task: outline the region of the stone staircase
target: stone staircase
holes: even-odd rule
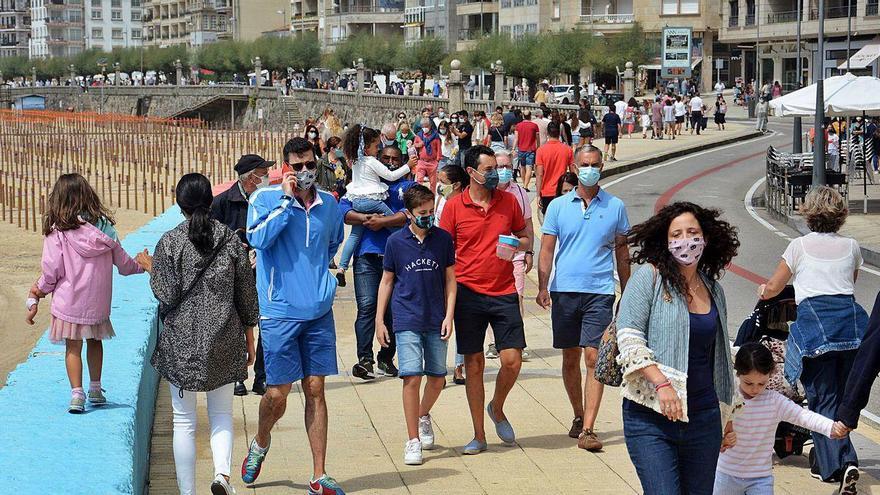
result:
[[[294,124],[298,124],[302,125],[304,118],[300,107],[295,97],[287,96],[280,97],[285,117],[284,122],[287,129],[293,129]]]

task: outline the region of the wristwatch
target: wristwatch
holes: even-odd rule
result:
[[[285,194],[280,197],[281,201],[291,201],[293,198],[290,196]]]
[[[534,256],[534,252],[529,250],[530,251],[525,251],[526,256],[527,255],[531,255]]]

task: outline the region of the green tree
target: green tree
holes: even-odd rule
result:
[[[439,38],[433,37],[429,37],[420,40],[416,43],[406,48],[404,59],[407,67],[411,69],[419,71],[421,75],[420,89],[419,94],[424,94],[427,90],[425,87],[426,79],[429,74],[433,75],[446,54],[445,42]]]
[[[371,70],[375,73],[384,75],[389,82],[391,72],[405,66],[403,43],[402,37],[398,36],[384,37],[374,37],[367,33],[359,33],[351,36],[337,46],[335,52],[335,66],[338,70],[352,66],[352,62],[362,58],[366,68]],[[390,92],[390,85],[386,83],[386,92]]]

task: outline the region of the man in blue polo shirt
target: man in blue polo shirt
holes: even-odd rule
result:
[[[574,414],[569,436],[578,439],[578,447],[591,451],[601,451],[602,445],[593,430],[604,388],[594,377],[599,344],[605,329],[612,321],[615,292],[614,268],[616,263],[622,292],[630,275],[629,255],[625,235],[630,227],[624,204],[621,200],[601,189],[598,183],[603,165],[601,150],[588,144],[575,155],[579,184],[577,188],[551,202],[545,214],[539,262],[539,291],[536,302],[546,309],[552,305],[551,314],[554,347],[563,351],[563,380]],[[583,390],[580,365],[581,353],[587,370]]]
[[[398,371],[393,362],[396,348],[393,332],[388,347],[381,347],[374,362],[373,345],[378,291],[383,272],[383,258],[388,238],[392,231],[388,229],[406,225],[403,196],[405,191],[415,183],[405,178],[388,184],[388,196],[385,202],[396,214],[391,216],[372,215],[360,213],[352,209],[352,205],[345,197],[339,204],[346,223],[350,225],[362,225],[367,227],[355,253],[353,267],[355,296],[357,307],[357,314],[354,326],[357,345],[358,362],[352,367],[352,374],[363,380],[372,380],[376,377],[373,366],[375,362],[380,374],[387,376],[397,376]],[[403,165],[401,149],[396,146],[387,146],[380,151],[378,160],[393,170]],[[392,329],[391,310],[385,313],[385,324]]]

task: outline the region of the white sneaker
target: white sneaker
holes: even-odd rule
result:
[[[424,450],[432,450],[434,447],[434,433],[430,414],[419,418],[419,439]]]
[[[411,439],[405,444],[404,461],[405,465],[419,465],[423,464],[422,448],[421,443],[418,439]]]
[[[527,347],[522,349],[522,359],[523,361],[527,361],[530,359],[531,355],[529,350]]]
[[[211,485],[211,495],[235,495],[236,493],[234,489],[223,475],[217,474]]]

